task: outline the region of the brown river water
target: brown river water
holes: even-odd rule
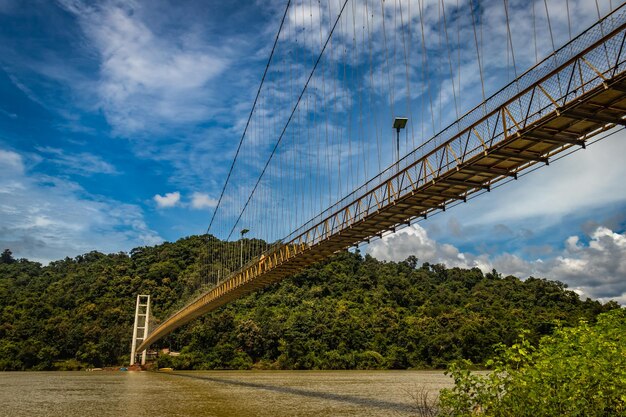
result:
[[[61,416],[65,417],[86,416],[217,416],[234,417],[257,416],[261,417],[306,416],[324,417],[329,416],[417,416],[415,397],[420,393],[428,392],[431,398],[435,398],[441,388],[450,387],[453,382],[439,371],[198,371],[165,373],[147,372],[106,372],[28,372],[0,373],[0,416],[14,417],[29,416]]]

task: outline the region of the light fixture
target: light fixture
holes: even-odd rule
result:
[[[251,230],[245,228],[240,231],[241,235],[240,250],[240,267],[243,268],[243,241],[244,235],[248,233]]]
[[[393,128],[397,130],[403,129],[405,128],[408,121],[408,118],[402,117],[397,117],[394,119]]]
[[[400,140],[399,136],[400,134],[400,130],[405,128],[408,121],[408,118],[404,117],[395,117],[394,120],[393,124],[393,128],[396,129],[397,135],[396,140],[397,138],[396,145],[397,157],[396,161],[399,162],[400,156]]]

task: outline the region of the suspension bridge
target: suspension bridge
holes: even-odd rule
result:
[[[348,0],[328,3],[305,1],[287,4],[249,115],[237,124],[243,132],[210,224],[202,292],[137,342],[139,352],[186,323],[229,302],[278,281],[336,253],[382,236],[474,197],[607,136],[626,125],[626,6],[611,7],[603,16],[596,1],[597,18],[574,36],[576,12],[566,0],[556,9],[546,1],[520,2],[437,1],[431,2],[402,0],[383,2]],[[555,48],[558,24],[566,36],[560,48]],[[506,86],[487,97],[486,92],[495,81]],[[524,62],[529,69],[522,73],[517,70]],[[461,115],[463,107],[475,106]]]

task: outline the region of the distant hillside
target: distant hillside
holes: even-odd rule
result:
[[[295,276],[235,302],[186,326],[161,342],[162,346],[183,351],[180,357],[159,357],[159,365],[193,369],[236,368],[326,369],[443,367],[451,360],[463,357],[480,364],[491,356],[496,342],[511,344],[522,329],[529,329],[532,341],[551,332],[557,322],[573,326],[583,317],[592,321],[598,313],[619,307],[616,303],[603,304],[590,300],[582,301],[561,283],[532,278],[522,282],[514,277],[502,277],[495,272],[485,275],[479,270],[447,269],[441,265],[418,264],[418,258],[412,257],[403,262],[380,262],[368,256],[344,252]],[[27,260],[14,260],[5,252],[0,260],[0,370],[60,369],[121,364],[128,361],[135,298],[138,293],[151,293],[155,318],[162,319],[195,290],[201,278],[200,254],[204,249],[205,237],[194,236],[172,243],[134,249],[128,254],[123,253],[106,255],[96,252],[54,262],[45,267]]]

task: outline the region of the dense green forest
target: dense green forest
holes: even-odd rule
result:
[[[529,329],[528,339],[534,343],[542,336],[551,333],[557,324],[574,325],[582,318],[593,322],[597,314],[619,307],[616,303],[603,304],[590,300],[583,301],[559,282],[533,278],[522,281],[512,276],[503,277],[495,271],[484,275],[479,269],[447,269],[442,265],[420,264],[415,256],[403,262],[384,262],[356,253],[344,252],[297,275],[239,300],[189,324],[160,342],[160,346],[182,351],[180,357],[160,356],[158,365],[189,369],[247,369],[252,367],[286,369],[390,369],[443,367],[451,361],[463,358],[479,364],[492,357],[497,343],[512,344],[522,329]],[[206,248],[206,236],[193,236],[171,243],[134,249],[130,253],[106,254],[95,252],[54,262],[46,266],[23,259],[15,260],[7,250],[0,259],[0,370],[49,369],[75,369],[88,366],[120,365],[128,362],[135,298],[138,293],[151,294],[155,322],[161,320],[197,289],[202,276],[201,255]]]

